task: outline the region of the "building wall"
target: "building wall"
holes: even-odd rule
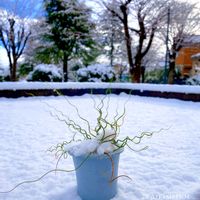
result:
[[[179,69],[181,73],[182,76],[191,76],[192,74],[192,65],[193,67],[191,56],[200,52],[200,48],[198,45],[197,47],[193,46],[191,47],[185,47],[180,50],[176,58],[176,65]]]
[[[192,71],[192,76],[198,74],[200,74],[200,57],[198,58],[193,58],[192,61],[192,70],[191,73]]]

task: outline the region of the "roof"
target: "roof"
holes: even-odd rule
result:
[[[200,53],[198,53],[191,56],[192,59],[199,58],[200,58]]]
[[[200,44],[200,35],[192,35],[190,36],[186,36],[183,43],[186,45],[188,44],[192,45],[190,44]]]

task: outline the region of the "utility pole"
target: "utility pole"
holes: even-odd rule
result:
[[[170,18],[170,7],[168,7],[167,20],[167,26],[166,41],[166,50],[165,61],[164,76],[164,82],[166,85],[167,81],[167,70],[169,63],[169,49],[168,45],[169,37],[169,32]]]
[[[114,52],[114,34],[115,36],[114,31],[115,31],[114,28],[115,24],[114,23],[115,19],[114,21],[114,15],[112,12],[111,19],[111,32],[110,45],[110,49],[111,47],[110,52],[110,64],[112,68],[113,66],[114,54],[113,56]],[[112,1],[112,5],[114,5],[114,0]]]

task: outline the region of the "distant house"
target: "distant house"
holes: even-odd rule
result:
[[[179,52],[176,58],[176,65],[180,72],[182,77],[189,77],[197,73],[197,72],[196,68],[200,67],[200,62],[197,60],[200,59],[200,35],[195,35],[185,39],[183,46]]]
[[[193,75],[200,74],[200,53],[198,53],[196,54],[191,56],[192,62],[192,69],[191,74]]]

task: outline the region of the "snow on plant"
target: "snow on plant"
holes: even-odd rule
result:
[[[50,64],[40,64],[36,66],[33,71],[28,74],[27,79],[29,81],[49,81],[47,82],[52,81],[50,82],[54,81],[57,82],[62,80],[62,76],[60,71],[56,65]]]
[[[94,64],[77,70],[77,73],[78,81],[85,82],[83,81],[94,82],[108,82],[115,81],[116,79],[116,75],[114,70],[111,66],[103,64]]]
[[[52,116],[59,120],[63,122],[72,130],[74,134],[72,138],[68,140],[62,142],[53,147],[49,148],[51,152],[55,152],[55,156],[59,157],[58,163],[62,157],[67,157],[68,153],[77,156],[88,154],[96,154],[100,155],[104,154],[108,154],[124,148],[127,147],[132,150],[136,151],[133,146],[139,144],[144,137],[150,137],[156,132],[143,132],[139,135],[131,138],[132,137],[127,136],[123,138],[120,137],[120,130],[124,122],[125,117],[126,113],[126,105],[128,101],[124,102],[123,108],[120,112],[117,105],[116,111],[112,111],[112,113],[109,113],[110,101],[110,95],[106,95],[97,102],[91,95],[94,104],[93,107],[97,114],[96,121],[96,125],[92,124],[89,120],[83,117],[76,106],[70,102],[66,96],[63,96],[66,100],[75,110],[78,116],[79,120],[75,122],[62,112],[53,107],[55,112],[50,112]],[[79,119],[80,120],[87,126],[82,127]],[[147,146],[146,146],[138,151],[147,149]],[[110,116],[115,112],[114,116]],[[57,90],[58,95],[62,95],[58,92]],[[52,106],[48,105],[49,106],[52,108]]]
[[[196,74],[198,75],[195,75],[186,80],[186,84],[189,85],[200,85],[200,74]]]

